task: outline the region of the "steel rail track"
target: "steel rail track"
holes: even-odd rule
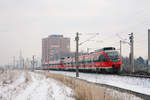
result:
[[[150,73],[144,73],[142,72],[143,73],[138,72],[140,73],[123,73],[121,72],[117,74],[115,73],[116,74],[108,73],[94,72],[79,72],[82,73],[86,73],[97,74],[110,75],[124,76],[132,77],[143,78],[150,78]],[[44,70],[42,69],[35,69],[38,70]],[[57,70],[55,71],[59,71],[61,70]],[[73,72],[75,72],[74,70]],[[70,72],[70,71],[69,70],[69,72]],[[72,72],[72,71],[71,70],[71,72]]]
[[[150,78],[150,76],[148,75],[142,75],[130,74],[118,74],[121,76],[127,76],[140,78]]]

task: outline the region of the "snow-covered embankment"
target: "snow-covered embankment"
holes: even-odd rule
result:
[[[30,72],[15,70],[11,71],[7,71],[1,72],[0,77],[0,100],[75,100],[75,98],[73,98],[74,94],[71,88],[70,88],[55,80],[50,78],[46,78],[44,75],[33,73],[35,72]]]
[[[80,99],[81,100],[142,100],[141,98],[137,97],[136,96],[129,93],[123,92],[110,88],[95,84],[95,83],[90,82],[83,80],[79,78],[71,77],[66,74],[54,73],[43,71],[36,71],[39,73],[46,75],[46,77],[50,77],[60,81],[66,85],[72,87],[70,88],[74,89],[75,94],[76,98]]]

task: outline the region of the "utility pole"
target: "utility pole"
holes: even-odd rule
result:
[[[120,57],[121,59],[120,59],[122,63],[122,42],[120,39]],[[121,68],[121,72],[123,69],[123,65]]]
[[[133,40],[134,37],[132,32],[131,34],[128,35],[130,35],[129,40],[130,38],[130,49],[131,59],[130,63],[131,61],[131,70],[133,74],[135,72],[134,65],[134,38]]]
[[[122,43],[121,45],[122,41],[120,39],[120,56],[122,56]]]
[[[79,68],[78,57],[79,45],[79,33],[77,31],[75,39],[76,41],[76,51],[75,56],[76,68],[76,77],[79,77]]]
[[[148,71],[150,74],[150,29],[148,29]]]
[[[87,54],[89,54],[89,49],[91,48],[87,48]]]
[[[92,39],[98,35],[100,34],[98,33],[97,32],[95,36],[94,34],[94,36],[90,38],[85,41],[84,41],[79,44],[79,33],[77,31],[75,39],[76,43],[76,51],[75,56],[76,70],[76,77],[79,77],[79,65],[78,58],[79,52],[78,54],[79,50],[79,46],[86,42],[90,41]]]

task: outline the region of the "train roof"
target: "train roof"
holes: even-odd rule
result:
[[[104,47],[104,48],[96,50],[94,51],[97,52],[101,52],[111,50],[115,50],[115,47]]]

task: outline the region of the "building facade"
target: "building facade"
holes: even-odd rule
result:
[[[55,60],[62,58],[66,56],[70,53],[70,38],[63,37],[63,35],[51,35],[46,38],[43,38],[42,41],[42,62],[45,62],[43,63]]]

